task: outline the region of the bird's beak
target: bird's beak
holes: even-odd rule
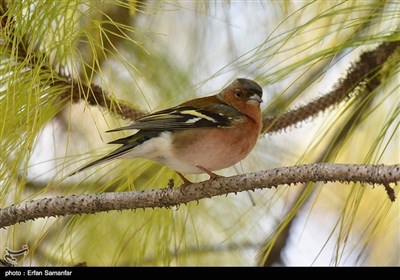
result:
[[[259,95],[255,94],[249,97],[250,102],[251,101],[255,101],[259,104],[263,102],[262,98],[259,96]]]

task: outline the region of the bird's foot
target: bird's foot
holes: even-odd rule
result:
[[[209,180],[213,180],[224,177],[224,176],[219,175],[214,173],[207,169],[201,166],[197,165],[195,166],[205,173],[209,175],[210,176]],[[180,187],[181,192],[184,193],[185,193],[186,187],[191,184],[193,184],[194,183],[190,181],[181,174],[182,173],[177,172],[177,173],[182,180],[183,182],[181,186]]]
[[[216,174],[209,170],[199,165],[196,165],[197,169],[198,168],[210,176],[210,179],[208,180],[213,180],[215,179],[225,177],[217,174]]]

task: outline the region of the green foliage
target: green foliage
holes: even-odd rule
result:
[[[238,3],[234,2],[84,1],[28,1],[9,1],[6,13],[1,16],[0,110],[0,207],[34,198],[81,193],[136,190],[165,187],[170,178],[180,181],[174,171],[155,163],[143,160],[121,161],[93,168],[77,176],[66,177],[71,171],[107,152],[107,142],[125,134],[104,134],[106,130],[126,123],[109,114],[108,109],[87,105],[83,85],[98,84],[114,99],[122,99],[143,111],[165,108],[195,97],[213,93],[238,76],[255,78],[265,89],[264,115],[279,113],[302,104],[330,90],[361,51],[381,43],[399,40],[400,6],[392,1],[324,1],[302,2],[292,1]],[[264,262],[289,228],[294,232],[287,242],[283,259],[287,264],[380,265],[399,265],[398,245],[399,203],[392,204],[380,188],[374,190],[362,185],[319,184],[301,187],[286,187],[233,196],[216,198],[171,209],[115,212],[70,217],[42,219],[0,229],[0,255],[5,247],[18,248],[27,243],[31,251],[22,264],[31,265],[72,265],[82,262],[92,265],[254,265],[257,251]],[[400,163],[399,61],[397,52],[381,71],[381,86],[365,97],[351,98],[341,106],[290,131],[261,138],[253,153],[243,162],[220,173],[228,175],[305,162],[322,161],[353,163]],[[78,82],[80,102],[72,102],[70,80]],[[322,241],[315,246],[301,237],[316,233]],[[205,180],[205,176],[192,176],[193,180]],[[310,247],[309,254],[300,252]]]

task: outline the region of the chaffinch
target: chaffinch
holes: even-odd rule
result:
[[[113,132],[125,130],[139,130],[132,135],[111,142],[108,144],[122,144],[119,148],[99,159],[92,162],[73,173],[73,175],[87,168],[115,159],[144,158],[160,162],[175,170],[185,184],[191,183],[180,173],[188,173],[192,174],[203,173],[210,175],[210,179],[218,177],[213,171],[230,167],[246,157],[251,151],[255,145],[262,128],[262,120],[260,106],[262,99],[262,88],[255,82],[248,79],[238,78],[216,95],[191,100],[174,107],[153,113],[140,118],[130,125],[108,131]]]

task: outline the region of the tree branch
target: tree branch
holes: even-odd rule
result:
[[[61,66],[58,72],[52,65],[43,63],[51,60],[47,58],[47,54],[41,52],[34,48],[29,48],[29,41],[34,39],[28,39],[27,35],[20,40],[14,40],[14,24],[13,15],[9,15],[6,1],[2,1],[0,8],[1,28],[8,40],[3,40],[0,45],[8,49],[10,57],[16,58],[19,63],[23,63],[32,68],[32,69],[39,64],[42,71],[47,72],[51,72],[53,78],[50,86],[60,86],[65,89],[60,98],[73,103],[78,103],[85,100],[90,106],[98,106],[124,119],[134,120],[142,116],[146,113],[130,105],[123,101],[114,99],[103,89],[99,86],[94,84],[86,85],[79,79],[73,79],[63,74],[64,70]]]
[[[367,94],[380,85],[381,81],[376,76],[384,64],[400,45],[400,40],[380,44],[375,50],[363,52],[360,57],[359,61],[350,66],[345,77],[338,82],[332,91],[317,99],[305,105],[282,114],[278,116],[263,116],[263,128],[262,133],[266,134],[281,131],[326,110],[332,106],[346,100],[357,88],[361,89],[359,93]],[[66,89],[61,98],[76,103],[82,101],[86,101],[89,105],[98,106],[124,119],[134,120],[146,114],[146,113],[121,101],[111,98],[107,92],[97,85],[93,84],[87,85],[78,80],[65,77],[60,73],[58,73],[57,81],[52,84],[66,86]],[[30,44],[25,44],[21,41],[17,41],[17,47],[14,40],[9,40],[9,46],[11,53],[17,49],[17,56],[20,61],[29,61],[29,64],[36,65],[37,57],[45,57],[46,55],[35,50],[25,48]],[[7,30],[6,34],[13,39],[13,25],[12,16],[8,15],[7,6],[2,1],[3,6],[0,12],[2,18],[1,27]],[[44,71],[54,70],[52,65],[42,66]],[[364,83],[364,87],[360,86]]]
[[[297,213],[293,216],[286,214],[285,217],[286,222],[280,221],[277,226],[276,232],[279,232],[277,239],[270,239],[270,237],[266,240],[263,253],[259,255],[263,266],[269,266],[274,265],[285,266],[281,253],[284,249],[290,236],[292,227],[302,208],[312,196],[312,194],[315,190],[315,188],[307,195],[305,184],[301,191],[297,194],[297,198],[292,201],[294,201],[290,209],[286,213]],[[315,161],[315,163],[320,163],[335,160],[335,155],[337,155],[350,135],[351,135],[353,130],[357,128],[368,113],[374,99],[370,98],[363,99],[359,98],[353,103],[349,109],[351,112],[338,126],[335,130],[330,139],[327,139],[325,146],[320,148],[322,152]],[[300,204],[297,202],[302,201]]]
[[[65,86],[67,90],[64,93],[61,97],[74,103],[78,103],[82,101],[86,101],[88,105],[94,106],[98,106],[119,117],[123,119],[128,119],[133,121],[147,113],[133,107],[125,102],[111,98],[107,92],[99,86],[94,84],[86,85],[74,80],[69,81],[65,80],[57,81],[57,84]]]
[[[347,71],[346,77],[338,81],[333,90],[317,99],[310,102],[298,108],[289,111],[279,116],[263,116],[263,128],[262,133],[266,134],[280,131],[312,117],[345,100],[355,93],[365,96],[377,88],[381,83],[380,78],[378,74],[384,64],[400,45],[400,40],[381,44],[376,49],[362,53],[359,60],[355,63],[351,65]],[[77,103],[84,99],[89,105],[98,106],[107,109],[124,119],[134,120],[146,114],[146,113],[125,104],[121,101],[113,100],[109,98],[107,93],[100,87],[93,84],[89,86],[81,84],[78,88],[79,83],[75,82],[71,88],[72,90],[66,93],[65,97],[70,96],[72,102]],[[113,103],[116,110],[113,110]]]
[[[339,80],[332,90],[328,93],[315,100],[310,102],[305,105],[287,112],[279,116],[263,116],[263,129],[262,133],[268,133],[277,132],[312,117],[349,98],[352,93],[356,93],[360,96],[369,94],[381,84],[380,76],[378,74],[384,64],[400,45],[400,40],[381,44],[375,49],[371,51],[367,51],[361,54],[359,61],[350,66],[348,70],[345,78]]]
[[[338,81],[332,91],[298,108],[289,111],[277,116],[263,116],[263,128],[262,133],[266,134],[280,131],[312,117],[349,98],[353,94],[361,95],[365,96],[377,88],[381,83],[379,74],[377,75],[384,64],[400,45],[400,40],[379,45],[376,49],[362,53],[359,60],[348,68],[346,77]],[[111,99],[106,92],[99,86],[92,84],[89,86],[80,84],[76,81],[66,85],[71,86],[71,91],[67,91],[65,97],[69,97],[73,103],[77,103],[84,99],[89,105],[98,106],[108,110],[123,119],[127,119],[134,120],[146,114],[146,113],[130,106],[121,101]]]
[[[75,195],[64,197],[47,198],[23,202],[0,210],[0,228],[34,219],[55,216],[61,216],[77,214],[86,214],[114,210],[122,210],[144,208],[156,208],[175,206],[206,198],[251,190],[276,187],[280,185],[322,181],[327,182],[361,182],[371,184],[383,184],[391,201],[395,201],[395,192],[388,184],[400,182],[400,165],[364,165],[320,163],[277,168],[269,170],[211,180],[192,184],[179,188],[169,188],[129,192],[92,194]]]

